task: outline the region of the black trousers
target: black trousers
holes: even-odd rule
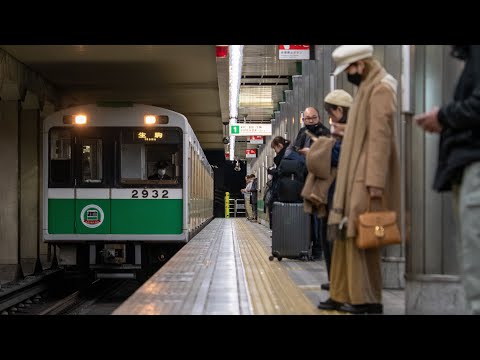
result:
[[[328,217],[318,218],[318,234],[320,242],[322,247],[327,269],[328,279],[330,279],[330,273],[331,263],[333,248],[333,244],[327,240],[327,223]]]
[[[322,245],[319,236],[319,220],[315,214],[312,214],[310,219],[311,221],[311,230],[312,252],[312,256],[315,257],[320,257],[322,254]]]

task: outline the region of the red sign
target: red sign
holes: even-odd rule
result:
[[[310,59],[310,45],[279,45],[279,60],[306,60]]]
[[[246,149],[246,158],[256,158],[257,156],[257,150],[255,149]]]
[[[228,55],[228,45],[217,45],[216,48],[216,57],[219,58],[226,58]]]
[[[255,135],[253,136],[249,136],[249,140],[250,144],[263,144],[263,136],[259,136]]]
[[[310,48],[310,46],[308,45],[279,45],[279,50],[309,50]]]
[[[229,160],[230,156],[229,152],[226,152],[225,155],[225,159],[228,160]]]

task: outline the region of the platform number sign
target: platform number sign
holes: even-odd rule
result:
[[[239,134],[240,132],[240,128],[237,124],[237,126],[231,126],[231,133],[232,135]]]

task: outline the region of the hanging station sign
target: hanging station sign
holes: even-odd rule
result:
[[[256,158],[257,156],[257,150],[255,149],[246,149],[246,158]]]
[[[272,124],[262,124],[246,123],[244,124],[234,124],[230,125],[230,135],[241,136],[254,136],[252,135],[261,136],[268,136],[272,135]]]
[[[279,60],[310,60],[310,45],[278,45],[279,51]]]
[[[263,136],[259,136],[255,135],[253,136],[249,136],[249,143],[252,144],[262,144],[264,143],[264,139]]]

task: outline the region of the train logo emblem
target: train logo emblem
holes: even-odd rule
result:
[[[98,206],[93,204],[89,204],[82,209],[80,216],[81,221],[83,225],[89,228],[94,228],[98,227],[103,223],[104,219],[104,213],[102,209]]]

